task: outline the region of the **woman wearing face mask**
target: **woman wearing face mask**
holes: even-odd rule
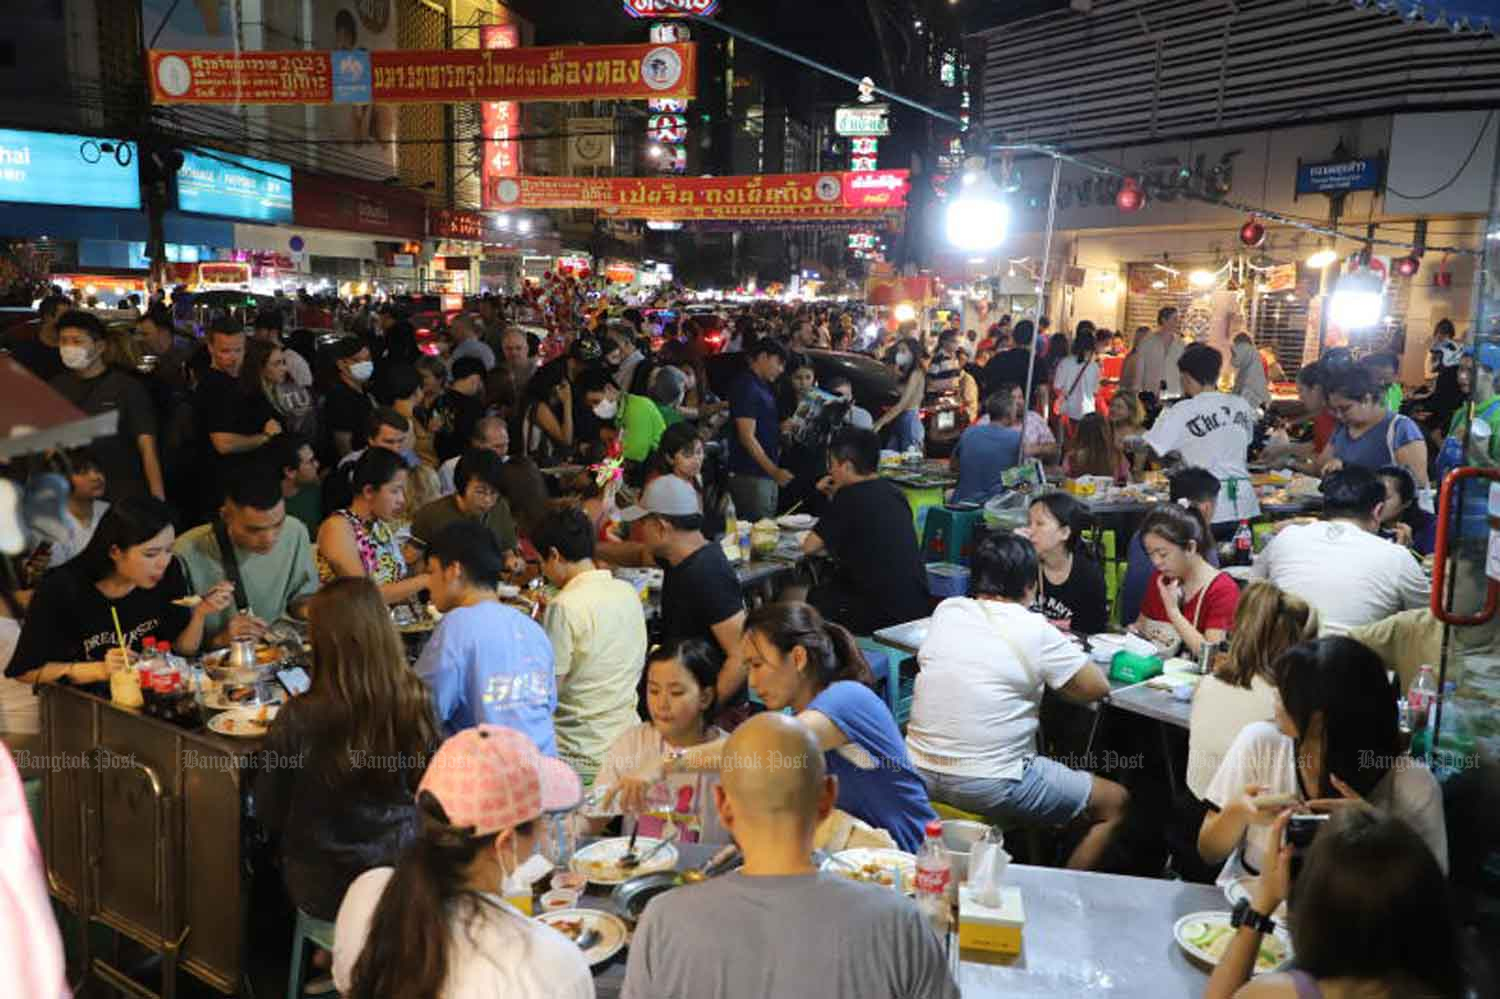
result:
[[[234,587],[224,582],[209,590],[191,611],[173,602],[188,595],[186,581],[171,552],[175,537],[170,510],[159,501],[144,497],[124,500],[109,507],[85,550],[67,564],[47,574],[34,595],[6,674],[26,682],[102,683],[124,663],[118,636],[135,649],[145,637],[170,640],[181,655],[195,655],[202,646],[205,620],[231,606]]]
[[[902,386],[901,396],[876,419],[873,430],[886,436],[886,446],[902,453],[912,448],[922,449],[925,439],[925,432],[918,413],[925,391],[927,354],[917,339],[909,336],[899,341],[886,358],[886,362],[894,371]]]
[[[401,519],[406,507],[405,491],[407,475],[406,463],[400,456],[382,448],[369,448],[356,463],[351,480],[354,495],[350,505],[326,517],[317,535],[319,577],[324,584],[341,577],[368,577],[378,586],[387,605],[407,601],[429,585],[426,573],[410,576],[393,524]]]
[[[591,463],[602,459],[607,447],[620,434],[615,422],[620,412],[620,392],[608,373],[601,368],[593,368],[583,372],[577,379],[576,389],[582,400],[586,417],[578,421],[575,439],[575,456],[580,462]]]
[[[340,907],[336,924],[334,977],[339,993],[349,999],[386,999],[397,996],[421,996],[443,999],[508,995],[592,999],[595,989],[588,964],[575,944],[555,930],[524,915],[504,899],[516,890],[516,872],[543,840],[547,813],[574,808],[582,796],[579,779],[563,762],[542,756],[530,739],[513,729],[484,724],[455,734],[435,754],[420,785],[416,802],[422,830],[395,866],[375,868],[356,878]]]
[[[373,374],[374,367],[368,347],[358,338],[348,337],[331,347],[331,356],[334,362],[332,382],[326,390],[323,412],[324,429],[330,434],[339,457],[366,446],[369,418],[375,404],[366,391],[366,385]]]
[[[425,760],[438,747],[439,731],[427,686],[408,666],[400,636],[376,587],[369,579],[346,578],[331,582],[312,597],[308,607],[313,666],[311,690],[285,704],[273,721],[263,748],[278,759],[299,760],[301,766],[262,768],[256,782],[257,817],[280,837],[282,865],[288,891],[297,907],[315,918],[332,921],[349,884],[364,870],[393,863],[417,832],[415,796]],[[393,763],[369,768],[356,765],[361,756]]]
[[[1145,517],[1139,532],[1153,569],[1142,600],[1140,615],[1132,627],[1169,656],[1182,649],[1184,655],[1197,658],[1205,642],[1222,642],[1233,624],[1240,591],[1234,580],[1206,561],[1203,554],[1213,542],[1211,528],[1200,511],[1184,500],[1174,504],[1161,504]]]

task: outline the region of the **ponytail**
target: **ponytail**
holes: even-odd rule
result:
[[[483,901],[481,896],[466,886],[469,868],[485,849],[492,849],[497,834],[474,835],[473,827],[451,826],[439,800],[427,790],[418,795],[417,810],[422,827],[416,839],[402,854],[373,914],[362,950],[353,968],[347,999],[429,999],[440,992],[449,971],[450,905],[467,898],[474,912]]]
[[[1154,534],[1177,547],[1186,549],[1191,541],[1198,557],[1206,559],[1209,546],[1214,543],[1211,525],[1201,510],[1185,499],[1180,499],[1173,503],[1162,503],[1155,506],[1144,519],[1138,532],[1142,538],[1149,534]]]
[[[781,602],[761,606],[750,612],[745,622],[744,631],[761,634],[784,655],[800,645],[804,650],[819,690],[841,680],[851,680],[868,686],[873,684],[873,674],[853,635],[841,625],[824,620],[821,614],[809,604],[798,602]]]

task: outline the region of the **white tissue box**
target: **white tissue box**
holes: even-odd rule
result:
[[[1020,954],[1025,917],[1021,890],[1018,886],[1006,885],[1001,888],[1001,903],[999,907],[990,907],[979,903],[969,885],[965,884],[959,887],[959,943],[961,951],[972,951],[1011,956]]]

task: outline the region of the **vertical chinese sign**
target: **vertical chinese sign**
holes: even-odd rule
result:
[[[520,104],[513,101],[485,101],[481,105],[482,159],[481,176],[485,203],[489,202],[489,193],[502,178],[512,178],[520,175]],[[518,48],[520,40],[518,24],[484,26],[480,30],[480,47],[485,50]]]

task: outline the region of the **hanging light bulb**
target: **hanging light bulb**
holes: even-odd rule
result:
[[[1127,177],[1123,182],[1122,186],[1115,199],[1117,209],[1123,212],[1132,213],[1141,209],[1145,203],[1145,193],[1135,177]]]
[[[1211,271],[1202,269],[1191,271],[1188,278],[1190,285],[1196,288],[1202,289],[1206,289],[1213,286],[1216,282],[1217,278],[1215,273]]]
[[[1337,252],[1331,248],[1325,247],[1311,254],[1305,261],[1309,267],[1319,270],[1325,268],[1337,260]]]
[[[1414,254],[1398,259],[1394,264],[1394,270],[1397,275],[1408,278],[1415,276],[1420,268],[1420,259]]]
[[[1239,238],[1242,245],[1253,248],[1260,246],[1266,239],[1266,227],[1254,216],[1250,216],[1246,222],[1240,227]]]
[[[1330,317],[1344,331],[1354,331],[1372,328],[1380,322],[1384,311],[1384,284],[1376,274],[1368,269],[1362,268],[1339,278],[1330,300]]]

